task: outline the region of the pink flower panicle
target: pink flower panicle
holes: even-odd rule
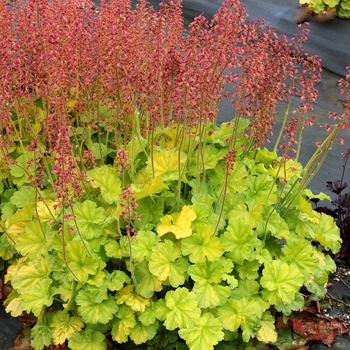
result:
[[[130,185],[128,185],[123,191],[121,196],[120,205],[123,208],[120,214],[120,217],[123,218],[126,224],[125,229],[127,233],[128,237],[129,236],[135,235],[135,231],[131,225],[132,219],[134,216],[139,222],[141,219],[140,215],[138,215],[136,210],[138,206],[137,200],[136,199],[133,195],[133,191]]]

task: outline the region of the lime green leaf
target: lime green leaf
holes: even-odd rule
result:
[[[15,290],[13,290],[6,300],[7,305],[6,308],[6,312],[11,314],[12,317],[16,317],[20,316],[23,312],[24,310],[22,306],[22,296]]]
[[[253,260],[255,257],[255,249],[261,247],[262,242],[258,239],[252,229],[248,223],[241,219],[236,220],[235,218],[231,218],[227,227],[227,229],[220,237],[221,244],[224,246],[226,251],[230,252],[228,256],[235,262],[239,264],[242,264],[244,260]]]
[[[75,275],[81,283],[86,283],[90,275],[96,274],[99,264],[97,260],[91,256],[87,256],[87,252],[83,244],[80,240],[68,242],[66,249],[66,255],[68,263],[70,267],[73,271]]]
[[[16,248],[23,256],[28,254],[29,257],[33,258],[38,255],[44,255],[48,252],[47,241],[47,237],[50,231],[50,225],[44,222],[40,223],[37,221],[32,221],[27,224],[25,228],[25,232],[19,237],[16,243]]]
[[[290,235],[290,232],[287,224],[283,218],[275,211],[273,211],[272,214],[269,212],[264,215],[264,220],[259,221],[263,227],[262,231],[265,236],[265,223],[267,220],[267,226],[266,228],[269,233],[273,236],[279,239],[289,239]]]
[[[115,169],[106,165],[99,168],[95,168],[87,172],[87,178],[90,182],[92,187],[100,189],[102,198],[109,204],[113,203],[118,204],[120,201],[121,192],[122,192],[121,186],[121,182],[119,178]]]
[[[39,320],[31,330],[32,346],[33,346],[35,350],[40,350],[44,349],[45,346],[48,346],[52,344],[52,338],[51,334],[52,332],[50,327],[44,323],[40,321]]]
[[[213,316],[213,315],[209,313],[204,313],[198,320],[197,324],[193,326],[186,329],[179,329],[179,336],[187,341],[185,342],[191,350],[212,350],[216,344],[218,344],[224,338],[223,327],[220,321]]]
[[[117,314],[117,318],[113,320],[111,333],[113,338],[116,342],[121,343],[127,342],[129,334],[136,324],[136,320],[134,311],[130,307],[124,304],[119,307],[119,309]]]
[[[245,260],[241,266],[236,267],[239,274],[239,277],[243,280],[248,279],[252,280],[257,279],[259,275],[258,271],[261,265],[260,261],[255,260],[249,261]]]
[[[152,161],[148,159],[147,163],[146,172],[152,175],[154,170],[154,178],[157,178],[164,182],[168,181],[177,180],[182,172],[187,156],[183,151],[179,153],[176,149],[168,150],[163,149],[159,151],[154,151],[152,155]]]
[[[79,291],[76,297],[76,302],[78,306],[78,313],[82,318],[84,322],[92,324],[99,323],[105,324],[112,319],[114,314],[118,311],[118,306],[114,298],[110,295],[108,295],[108,298],[99,303],[95,303],[93,300],[94,296],[88,291],[84,289]]]
[[[302,192],[303,195],[307,197],[308,200],[315,199],[323,200],[327,200],[329,201],[332,199],[328,195],[322,192],[321,192],[317,195],[313,194],[311,190],[309,189],[304,189]]]
[[[171,215],[167,215],[160,219],[160,223],[157,227],[157,232],[160,237],[170,232],[174,234],[177,239],[179,239],[191,236],[192,232],[191,226],[193,221],[196,219],[196,213],[192,208],[188,206],[184,206],[180,213],[172,213]]]
[[[239,299],[229,299],[226,304],[218,308],[218,316],[221,321],[225,329],[235,332],[240,326],[243,332],[242,336],[244,341],[247,342],[249,338],[255,335],[254,330],[259,322],[262,316],[264,310],[259,302],[251,298],[241,298]]]
[[[339,4],[340,0],[323,0],[325,4],[329,6],[330,8],[334,8],[335,7]]]
[[[138,201],[139,205],[137,209],[137,214],[141,216],[141,221],[135,218],[134,222],[134,226],[140,230],[152,230],[156,225],[164,214],[164,202],[163,198],[157,198],[154,203],[149,196]]]
[[[210,225],[198,225],[196,228],[196,232],[193,233],[191,237],[186,238],[182,240],[181,250],[184,256],[189,255],[189,260],[193,263],[199,262],[203,262],[207,259],[210,261],[214,261],[224,254],[224,248],[221,243],[219,237],[213,237],[214,227]]]
[[[31,160],[35,159],[34,158],[34,152],[30,151],[31,152],[26,152],[21,155],[16,159],[16,163],[9,166],[10,172],[10,173],[13,177],[12,180],[16,185],[21,186],[28,182],[29,182],[29,177],[34,174],[35,168],[35,162]],[[32,161],[29,166],[28,165],[30,161]]]
[[[130,334],[129,336],[132,341],[137,345],[144,343],[153,338],[156,335],[159,325],[157,320],[155,323],[148,326],[144,326],[141,322],[137,322],[135,326],[131,329]]]
[[[204,262],[199,262],[192,265],[188,268],[188,272],[192,279],[197,282],[202,281],[207,281],[210,283],[220,283],[222,279],[222,276],[224,272],[224,267],[221,262],[222,261],[209,262],[211,261],[206,261]]]
[[[116,270],[114,271],[108,275],[109,282],[108,285],[108,289],[111,291],[117,291],[121,289],[123,287],[124,283],[129,283],[130,281],[130,279],[128,275],[124,272],[119,270]]]
[[[105,342],[105,336],[101,332],[92,330],[91,328],[86,328],[88,329],[74,333],[71,337],[68,342],[68,346],[69,346],[71,350],[106,350],[107,346]]]
[[[40,222],[50,222],[57,219],[57,216],[58,208],[55,206],[59,203],[51,200],[44,200],[36,203],[36,209],[35,211]]]
[[[253,296],[259,292],[260,286],[258,282],[257,281],[249,280],[240,280],[238,283],[238,287],[232,291],[232,298],[238,299],[241,298],[246,297],[244,298],[249,298]]]
[[[6,234],[2,234],[0,237],[0,257],[5,260],[7,260],[11,259],[13,255],[17,253],[17,251],[14,246],[15,245],[11,244]]]
[[[156,178],[152,180],[151,184],[132,185],[133,192],[134,196],[137,200],[139,200],[145,197],[152,196],[153,194],[161,192],[164,189],[169,189],[169,187],[163,182]]]
[[[228,286],[224,286],[217,283],[210,283],[206,280],[202,280],[194,283],[193,291],[196,295],[198,302],[198,306],[201,308],[213,308],[225,304],[231,294],[231,290]]]
[[[42,257],[38,257],[34,262],[29,261],[22,265],[19,265],[17,270],[14,273],[12,280],[12,286],[22,294],[25,294],[27,290],[38,283],[42,280],[49,279],[49,276],[52,270],[52,259]]]
[[[312,224],[312,227],[315,233],[315,237],[317,241],[321,243],[326,249],[330,249],[334,254],[340,250],[341,246],[341,242],[340,233],[339,229],[331,216],[321,213],[320,216],[320,222],[317,224]]]
[[[191,158],[191,165],[188,170],[188,175],[195,177],[198,173],[198,169],[203,169],[203,165],[206,170],[215,168],[217,164],[227,153],[227,149],[219,149],[210,144],[200,150],[201,154],[200,155],[198,149],[194,152]],[[199,161],[199,166],[198,164]]]
[[[153,251],[151,255],[151,259],[149,263],[149,269],[153,275],[157,277],[160,281],[164,281],[168,279],[171,285],[176,288],[177,287],[185,282],[186,274],[187,269],[189,264],[186,258],[181,257],[181,252],[179,248],[175,246],[173,242],[169,240],[165,240],[167,241],[159,243],[153,248]]]
[[[140,313],[139,312],[138,319],[144,326],[148,326],[155,323],[156,321],[156,310],[155,303],[153,302],[151,302],[150,306],[147,307],[144,312]]]
[[[67,340],[70,339],[71,335],[75,332],[80,331],[84,327],[84,323],[82,321],[80,317],[70,317],[68,313],[64,311],[58,311],[52,316],[52,321],[50,325],[52,329],[52,334],[53,344],[57,345],[62,344]]]
[[[119,241],[119,242],[114,239],[110,238],[108,238],[106,243],[104,244],[104,248],[107,256],[112,258],[121,259],[124,257],[129,257],[130,252],[128,240],[126,236],[122,236]]]
[[[125,304],[131,307],[132,310],[140,312],[144,312],[146,308],[146,307],[150,305],[150,299],[142,297],[142,296],[135,292],[134,291],[134,284],[133,286],[132,284],[125,287],[118,291],[115,297],[118,304]]]
[[[94,201],[87,200],[82,203],[76,203],[74,207],[74,212],[79,229],[83,237],[88,240],[101,235],[102,233],[102,229],[101,225],[105,218],[104,213],[104,209],[101,207],[97,207],[97,205]]]
[[[256,334],[258,340],[264,343],[273,343],[277,341],[277,339],[278,335],[275,329],[275,318],[268,312],[264,312],[263,317],[262,315],[262,320],[260,321],[261,327]]]
[[[280,303],[282,304],[275,305],[276,310],[283,313],[285,316],[289,316],[292,312],[293,311],[297,311],[302,309],[304,305],[305,301],[303,295],[299,292],[295,294],[295,299],[292,303],[288,304],[286,304]],[[321,299],[324,295],[323,295],[319,298]]]
[[[257,203],[268,204],[275,204],[277,201],[279,195],[276,186],[272,185],[274,184],[273,178],[265,173],[258,176],[249,176],[249,183],[247,191],[245,193],[248,201],[249,207],[254,207]]]
[[[53,302],[53,296],[55,293],[55,289],[51,287],[52,280],[48,278],[35,282],[37,283],[26,289],[22,296],[22,308],[28,312],[32,312],[37,318],[39,316],[45,306],[51,306]]]
[[[186,288],[182,287],[175,290],[167,292],[165,299],[165,304],[169,311],[168,311],[166,319],[164,323],[165,327],[169,330],[174,330],[176,327],[181,329],[191,327],[197,324],[199,318],[202,311],[199,309],[195,294],[193,292],[189,292]],[[157,319],[159,311],[156,310],[157,314]],[[159,305],[156,306],[159,308]]]
[[[132,241],[132,250],[133,258],[137,261],[142,262],[143,260],[150,261],[153,246],[158,243],[160,239],[154,232],[150,231],[142,231],[142,230],[137,232],[137,240]]]
[[[279,260],[275,260],[269,264],[265,264],[263,271],[263,275],[260,281],[261,285],[271,293],[266,293],[267,299],[273,304],[281,304],[279,303],[289,304],[293,302],[296,294],[299,290],[304,282],[304,278],[302,274],[298,268],[294,265],[290,265]]]
[[[99,143],[93,143],[92,145],[92,149],[95,159],[101,159],[101,155],[103,159],[109,154],[116,151],[112,150],[114,149],[107,148],[107,146],[103,144]]]
[[[237,220],[238,219],[242,219],[245,221],[253,228],[257,227],[258,223],[261,222],[261,218],[264,207],[261,203],[257,203],[252,209],[248,209],[246,205],[245,204],[241,204],[237,205],[234,209],[229,212],[228,215],[229,217],[233,217]]]
[[[24,186],[19,188],[19,190],[14,193],[10,199],[10,202],[16,205],[17,208],[22,208],[28,205],[29,204],[34,204],[35,202],[35,191],[32,187],[28,189],[28,188]]]
[[[158,292],[162,290],[162,282],[155,276],[150,272],[148,264],[146,261],[144,261],[135,264],[134,268],[134,272],[137,283],[136,291],[142,296],[146,298],[151,298],[154,294],[154,292]]]
[[[242,193],[246,191],[248,187],[248,183],[247,178],[248,172],[246,166],[241,162],[236,162],[234,168],[231,172],[231,174],[228,178],[228,192],[235,192]],[[226,174],[225,170],[223,169],[222,164],[218,164],[216,167],[214,172],[210,174],[210,183],[217,185],[217,192],[220,193],[225,182]]]
[[[309,241],[300,239],[296,240],[289,239],[285,245],[282,249],[284,255],[281,256],[281,260],[286,262],[297,266],[301,272],[304,277],[304,282],[309,281],[319,268],[320,262],[316,255],[315,256],[316,251]]]

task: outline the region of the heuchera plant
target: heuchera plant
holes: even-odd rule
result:
[[[321,14],[327,12],[327,11],[332,12],[338,16],[342,18],[349,18],[350,16],[350,1],[348,0],[299,0],[299,3],[304,6],[311,11],[316,14]]]
[[[333,116],[335,125],[304,168],[298,163],[304,126],[315,121],[306,116],[316,98],[315,82],[319,80],[320,62],[301,49],[306,37],[305,29],[290,42],[260,22],[247,22],[243,5],[235,0],[227,0],[209,24],[201,15],[190,26],[189,32],[184,34],[180,1],[167,1],[157,13],[142,0],[134,11],[127,0],[104,1],[97,13],[89,1],[66,1],[28,0],[0,4],[0,85],[1,213],[0,254],[6,282],[14,288],[5,302],[7,311],[15,317],[27,312],[36,317],[31,332],[33,349],[40,350],[52,344],[75,350],[106,349],[115,341],[120,349],[144,345],[151,349],[181,349],[202,350],[217,348],[255,349],[259,343],[279,345],[279,331],[275,325],[277,314],[286,317],[309,301],[323,298],[328,275],[337,267],[323,249],[338,253],[341,242],[338,229],[330,216],[313,211],[304,189],[322,162],[339,129],[348,127],[349,104],[343,116]],[[287,103],[287,110],[275,148],[271,152],[262,146],[270,139],[279,101]],[[232,100],[233,120],[218,127],[216,123],[219,102],[224,95]],[[300,96],[300,105],[290,119],[288,112],[293,94]],[[349,78],[343,81],[345,94],[349,89]]]

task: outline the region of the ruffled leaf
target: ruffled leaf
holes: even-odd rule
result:
[[[99,323],[105,324],[111,320],[113,316],[118,310],[118,306],[114,298],[110,295],[108,295],[108,298],[99,303],[94,303],[94,297],[89,291],[85,290],[80,290],[76,297],[76,302],[78,306],[78,313],[83,319],[84,323],[88,323],[92,324]]]
[[[132,248],[133,258],[137,261],[142,262],[143,260],[150,261],[153,246],[157,244],[160,240],[160,239],[154,232],[150,231],[138,231],[137,236],[137,240],[132,241]]]
[[[149,264],[149,269],[153,275],[157,277],[160,281],[164,281],[168,279],[171,285],[175,288],[184,283],[186,276],[186,272],[189,265],[187,259],[181,257],[181,252],[179,248],[175,246],[172,241],[167,240],[164,242],[159,243],[154,247]]]
[[[66,340],[70,339],[71,335],[75,332],[80,331],[84,327],[84,323],[82,321],[80,317],[70,317],[68,313],[63,311],[57,311],[53,316],[50,325],[52,329],[52,334],[53,344],[57,345],[59,344],[63,344]]]
[[[196,213],[192,208],[188,206],[184,206],[180,213],[172,213],[171,215],[167,215],[160,219],[160,223],[157,227],[157,232],[160,237],[170,232],[174,234],[177,239],[188,237],[192,235],[192,231],[191,227],[192,223],[196,218]]]
[[[140,312],[144,312],[146,308],[146,307],[150,305],[150,299],[142,297],[142,296],[135,292],[134,291],[134,285],[131,284],[119,290],[115,297],[118,304],[119,305],[126,303],[125,304],[131,307],[132,310]]]
[[[111,333],[113,338],[116,342],[121,343],[127,342],[129,334],[136,324],[136,320],[134,311],[130,307],[124,304],[119,307],[119,309],[115,319],[113,320]]]
[[[150,272],[148,264],[145,260],[143,262],[135,264],[134,274],[137,281],[137,285],[136,290],[140,295],[146,298],[151,298],[154,294],[154,292],[158,292],[162,290],[162,282],[155,276]]]
[[[293,302],[296,294],[299,290],[304,282],[304,278],[299,269],[294,265],[290,265],[279,260],[274,260],[271,264],[266,264],[263,270],[263,275],[259,283],[269,292],[265,294],[266,298],[273,304],[281,304],[279,303],[289,304]],[[263,293],[264,296],[264,290]]]
[[[185,340],[188,347],[192,350],[212,350],[216,344],[223,340],[224,336],[222,323],[217,319],[210,313],[205,313],[200,317],[195,325],[186,329],[179,329],[179,336]]]
[[[192,327],[196,325],[201,314],[201,310],[199,309],[195,294],[193,292],[189,292],[186,288],[181,287],[176,289],[177,290],[167,292],[165,299],[165,305],[168,310],[165,322],[164,323],[165,327],[169,330],[173,330],[176,328],[180,328],[180,329]]]
[[[242,219],[238,219],[232,218],[229,222],[227,229],[220,237],[221,244],[225,247],[225,251],[229,252],[228,257],[238,264],[242,264],[244,260],[252,260],[256,257],[255,249],[259,249],[262,243],[256,236],[250,225]]]
[[[104,209],[101,207],[97,207],[97,205],[94,201],[87,200],[82,203],[76,203],[74,207],[74,212],[77,224],[82,235],[85,239],[89,240],[102,234],[102,229],[101,224],[105,218],[104,213]]]
[[[199,262],[203,262],[207,259],[210,261],[214,261],[224,254],[224,248],[220,241],[218,237],[213,236],[214,227],[210,225],[198,225],[196,228],[196,232],[193,233],[191,237],[186,238],[182,240],[182,244],[181,249],[183,255],[189,255],[189,260],[193,263]]]
[[[69,340],[68,344],[71,350],[106,350],[107,346],[105,342],[105,336],[101,332],[93,330],[94,329],[88,328],[87,329],[74,333]]]
[[[87,178],[90,182],[90,185],[94,188],[99,188],[101,193],[102,198],[109,204],[118,204],[120,201],[120,197],[122,192],[121,185],[121,181],[118,176],[116,170],[111,167],[105,165],[98,168],[95,168],[87,172]]]

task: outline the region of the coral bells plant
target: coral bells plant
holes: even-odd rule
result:
[[[279,36],[262,22],[249,22],[243,6],[238,0],[226,0],[211,22],[199,15],[185,33],[179,0],[163,2],[158,13],[141,0],[133,11],[128,0],[103,1],[97,10],[91,2],[35,0],[5,2],[0,1],[0,129],[0,181],[0,254],[5,283],[12,289],[4,302],[7,311],[16,317],[26,313],[31,315],[31,346],[40,350],[53,344],[74,350],[84,349],[131,348],[208,350],[228,346],[253,350],[264,343],[276,346],[294,341],[286,323],[276,326],[276,318],[285,320],[309,302],[324,297],[328,274],[335,270],[335,263],[323,251],[339,252],[341,245],[339,231],[331,217],[312,210],[308,198],[315,196],[303,190],[322,162],[339,129],[348,125],[349,104],[343,116],[333,116],[335,125],[304,168],[298,163],[304,126],[315,122],[307,114],[316,100],[320,61],[302,50],[307,32],[305,28],[289,42],[284,35]],[[272,133],[278,103],[285,103],[287,107],[275,148],[264,148]],[[222,97],[232,100],[232,120],[217,127],[216,118]],[[300,106],[289,116],[291,100],[294,94],[300,98]]]

